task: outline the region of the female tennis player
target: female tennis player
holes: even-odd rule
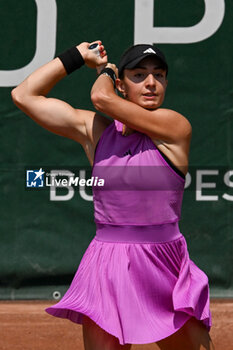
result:
[[[83,43],[68,50],[31,74],[28,78],[12,91],[13,100],[18,107],[43,127],[59,135],[73,139],[81,144],[93,168],[93,174],[105,179],[105,189],[93,188],[96,230],[96,234],[87,249],[71,284],[64,296],[58,303],[46,310],[51,315],[64,318],[83,325],[83,334],[85,350],[107,350],[130,349],[132,344],[156,343],[160,350],[189,350],[214,349],[208,332],[211,325],[208,280],[206,276],[189,258],[185,237],[180,233],[179,224],[185,178],[188,168],[188,160],[191,135],[191,125],[185,117],[172,110],[161,108],[166,92],[168,67],[164,54],[154,45],[138,45],[130,47],[121,57],[118,69],[107,61],[107,54],[100,40],[93,43]],[[64,77],[83,65],[100,70],[100,66],[105,66],[97,78],[91,90],[91,98],[94,106],[98,112],[76,109],[62,101],[45,96]],[[94,43],[98,44],[99,56],[92,48]],[[120,91],[122,98],[115,93],[115,86]],[[100,114],[101,112],[111,117],[111,121]]]

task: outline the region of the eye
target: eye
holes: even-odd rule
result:
[[[155,71],[154,77],[158,79],[162,79],[165,78],[166,74],[167,73],[163,70],[159,69],[160,70]]]
[[[139,78],[141,78],[145,75],[142,73],[138,73],[140,72],[136,73],[135,72],[134,77]]]
[[[155,72],[155,77],[159,78],[163,78],[163,73],[159,72],[157,72],[156,74]]]

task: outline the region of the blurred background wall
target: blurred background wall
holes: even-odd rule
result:
[[[93,217],[93,202],[90,188],[81,189],[77,187],[57,189],[47,186],[39,188],[27,187],[27,171],[43,169],[44,177],[52,171],[70,171],[87,178],[91,175],[91,169],[80,145],[71,140],[60,137],[43,129],[13,105],[10,94],[11,90],[35,69],[70,47],[84,41],[102,40],[108,52],[109,61],[117,64],[122,53],[127,47],[135,43],[154,43],[165,52],[169,64],[168,89],[164,107],[174,109],[187,117],[193,126],[189,173],[186,177],[186,186],[180,227],[188,242],[191,257],[209,276],[212,296],[222,297],[233,296],[233,135],[233,72],[232,68],[233,56],[232,40],[233,34],[232,14],[233,4],[230,0],[156,0],[95,1],[27,0],[0,0],[0,44],[1,48],[0,63],[0,158],[0,210],[1,214],[0,229],[0,299],[59,299],[69,285],[84,252],[95,233]],[[90,90],[96,78],[96,71],[83,67],[58,83],[49,95],[64,100],[76,108],[93,109],[90,99]]]

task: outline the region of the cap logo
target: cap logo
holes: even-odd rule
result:
[[[143,53],[151,53],[156,54],[156,52],[151,48],[146,49]]]

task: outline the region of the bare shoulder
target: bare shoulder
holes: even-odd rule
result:
[[[161,113],[157,114],[156,113],[156,117],[160,116],[161,120],[165,120],[165,122],[170,128],[171,129],[175,130],[175,132],[177,136],[177,140],[184,137],[190,137],[192,132],[192,128],[191,124],[187,118],[183,115],[180,113],[170,109],[160,108],[159,111]]]
[[[160,138],[160,139],[153,137],[152,141],[161,152],[162,152],[185,176],[188,170],[189,156],[190,147],[192,132],[192,128],[191,124],[188,119],[181,114],[177,112],[170,110],[165,109],[161,109],[162,112],[161,116],[164,115],[164,118],[167,118],[168,126],[169,128],[173,128],[174,132],[173,140],[168,140]]]

